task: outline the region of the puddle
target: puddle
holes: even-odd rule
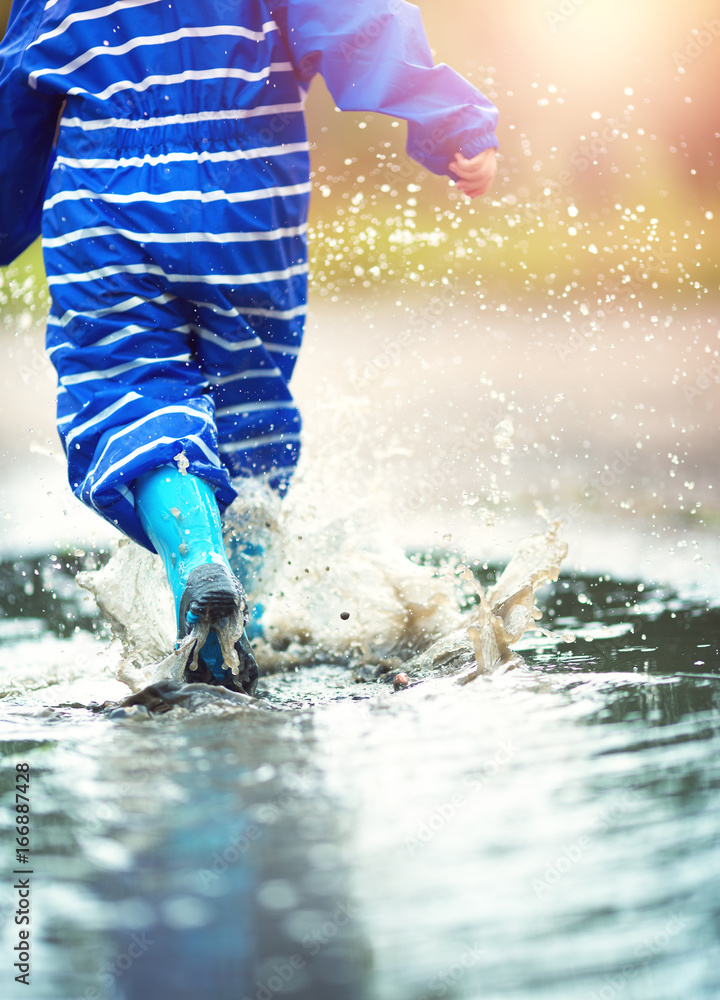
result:
[[[73,577],[88,557],[37,557],[0,564],[0,639],[3,827],[10,838],[16,763],[27,762],[32,774],[33,998],[198,997],[211,982],[216,997],[411,1000],[444,996],[563,1000],[621,995],[642,1000],[715,997],[720,986],[717,969],[720,785],[720,609],[654,584],[572,574],[541,591],[543,622],[554,635],[528,632],[516,646],[525,664],[458,685],[472,655],[449,671],[416,664],[405,689],[393,689],[394,669],[378,673],[377,664],[322,662],[263,676],[254,705],[241,697],[173,698],[169,711],[109,717],[101,706],[127,698],[128,688],[116,680],[117,645]],[[5,952],[14,945],[12,882],[7,881],[2,898]],[[413,553],[416,564],[443,563],[442,553]],[[477,567],[477,578],[488,585],[499,567]],[[465,612],[475,599],[467,588]]]

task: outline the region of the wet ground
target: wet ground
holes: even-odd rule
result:
[[[339,304],[320,307],[297,377],[306,415],[308,451],[325,471],[318,495],[350,516],[366,495],[380,496],[395,540],[428,565],[465,555],[483,580],[502,567],[529,525],[538,531],[534,499],[564,517],[570,556],[560,580],[540,593],[545,625],[575,642],[529,632],[519,645],[526,667],[459,686],[454,676],[412,670],[409,688],[395,692],[389,675],[324,662],[262,679],[257,702],[168,687],[132,713],[112,711],[130,692],[116,677],[117,647],[73,573],[104,561],[110,533],[68,499],[51,426],[52,378],[36,352],[37,330],[16,341],[3,384],[14,420],[4,421],[0,585],[0,658],[2,995],[48,1000],[178,998],[336,1000],[614,1000],[712,1000],[720,995],[720,575],[714,498],[717,423],[714,382],[689,399],[682,385],[696,385],[710,314],[682,317],[683,337],[640,320],[629,333],[608,328],[571,344],[549,320],[546,331],[515,316],[488,331],[442,297],[408,314],[387,304],[358,329],[338,331]],[[31,878],[31,987],[13,981],[20,901],[16,878]],[[28,861],[16,856],[16,789],[31,797]]]

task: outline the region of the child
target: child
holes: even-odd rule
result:
[[[41,233],[51,301],[46,347],[58,373],[58,425],[75,494],[132,539],[163,556],[178,615],[178,638],[195,647],[186,678],[253,691],[258,671],[242,625],[248,611],[242,587],[227,560],[219,517],[250,477],[262,477],[282,495],[298,459],[301,421],[288,387],[302,338],[306,302],[309,157],[302,104],[312,76],[321,72],[339,108],[381,112],[408,120],[408,153],[427,169],[452,177],[469,198],[485,194],[495,174],[495,107],[446,65],[434,66],[417,8],[401,0],[122,0],[97,5],[91,0],[15,0],[0,56],[0,264],[8,264]]]

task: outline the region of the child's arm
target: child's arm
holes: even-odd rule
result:
[[[498,145],[494,132],[498,110],[467,81],[444,64],[434,65],[418,8],[401,0],[275,0],[270,6],[289,47],[299,78],[307,83],[317,71],[321,74],[338,106],[344,110],[380,112],[408,120],[407,153],[431,171],[458,179],[458,186],[473,198],[488,188],[494,174],[494,156],[478,156]]]
[[[6,34],[0,46],[0,266],[9,264],[40,235],[40,220],[60,102],[56,98],[30,88],[21,66],[25,50],[33,38],[44,7],[42,0],[15,0]]]

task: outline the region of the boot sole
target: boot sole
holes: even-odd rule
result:
[[[178,635],[179,641],[187,637],[196,623],[208,626],[218,633],[227,624],[231,616],[241,613],[244,621],[247,621],[247,602],[239,581],[222,565],[210,563],[198,566],[190,574],[180,603]],[[190,683],[205,683],[253,694],[258,678],[257,664],[245,633],[234,645],[239,659],[239,672],[236,676],[228,669],[224,671],[222,679],[217,678],[203,660],[202,651],[198,655],[198,670],[185,669],[185,680]]]

